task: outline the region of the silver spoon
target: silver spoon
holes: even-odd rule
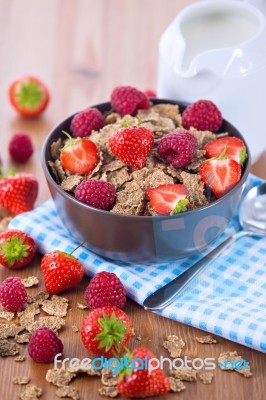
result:
[[[239,213],[239,217],[240,223],[243,229],[227,239],[216,248],[209,253],[191,267],[176,278],[146,298],[143,304],[146,310],[161,310],[169,305],[186,289],[188,285],[202,269],[206,266],[209,261],[220,254],[219,253],[241,237],[246,236],[266,237],[266,182],[256,187],[252,188],[241,202]]]

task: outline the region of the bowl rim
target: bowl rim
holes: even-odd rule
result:
[[[223,196],[209,204],[182,212],[171,216],[167,215],[140,216],[115,213],[109,211],[98,209],[76,200],[74,196],[63,190],[55,181],[48,167],[46,157],[47,148],[55,131],[59,130],[61,125],[75,116],[80,111],[78,111],[65,118],[56,125],[52,129],[47,136],[43,144],[41,154],[41,163],[46,179],[50,182],[57,192],[58,192],[67,200],[69,200],[78,206],[88,210],[88,211],[108,217],[116,217],[118,218],[142,221],[154,220],[159,221],[171,218],[172,219],[176,219],[200,212],[204,210],[209,210],[230,198],[245,182],[250,172],[251,160],[250,151],[245,139],[235,126],[225,119],[223,117],[223,123],[229,124],[231,128],[235,129],[246,147],[247,157],[245,168],[245,170],[239,182]],[[183,101],[182,101],[159,98],[151,98],[150,100],[152,104],[171,104],[185,107],[191,104]],[[111,109],[110,101],[93,105],[87,107],[100,108],[104,108],[108,107]]]

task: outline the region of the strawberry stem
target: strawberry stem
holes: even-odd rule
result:
[[[67,137],[69,140],[73,140],[73,139],[69,133],[63,130],[62,129],[62,133],[64,133]]]
[[[73,255],[74,252],[78,249],[83,246],[86,241],[85,240],[75,248],[69,253],[69,255]]]

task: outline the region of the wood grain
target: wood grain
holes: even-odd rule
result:
[[[186,5],[195,2],[187,0],[142,0],[75,0],[55,0],[51,1],[39,0],[0,0],[0,154],[6,168],[15,167],[20,171],[31,171],[37,176],[40,182],[39,204],[50,197],[40,164],[40,154],[43,141],[51,128],[67,115],[85,107],[108,99],[111,89],[117,84],[130,84],[140,88],[156,88],[157,60],[158,40],[165,28],[178,12]],[[221,351],[236,350],[251,364],[254,375],[251,379],[246,379],[234,372],[224,372],[216,370],[214,382],[207,387],[199,382],[187,384],[187,390],[179,394],[170,394],[160,398],[169,399],[196,399],[201,400],[207,398],[218,400],[251,399],[264,400],[266,388],[265,372],[266,360],[263,354],[220,338],[218,345],[202,345],[196,342],[195,337],[203,333],[195,329],[175,322],[145,311],[132,301],[128,301],[126,309],[133,322],[137,336],[141,336],[141,341],[132,340],[131,347],[142,345],[150,348],[158,356],[168,356],[162,345],[162,341],[169,334],[178,334],[186,341],[185,353],[192,357],[218,357]],[[17,116],[8,103],[7,96],[8,83],[14,78],[29,73],[34,74],[42,78],[51,89],[52,101],[46,113],[40,118],[26,120]],[[43,399],[56,399],[54,387],[45,382],[45,373],[49,366],[35,364],[28,359],[23,363],[16,363],[11,357],[7,359],[0,359],[0,399],[16,399],[21,389],[11,383],[12,377],[19,375],[30,375],[33,383],[44,389]],[[60,335],[65,345],[64,356],[83,358],[87,356],[81,343],[79,333],[74,333],[70,327],[74,324],[79,326],[87,312],[76,308],[77,301],[83,302],[83,292],[89,281],[86,277],[80,286],[66,295],[70,300],[72,310],[68,314],[66,327]],[[35,148],[35,154],[30,162],[22,166],[13,164],[9,158],[7,148],[11,135],[17,131],[28,131],[32,138]],[[80,378],[73,383],[79,389],[82,399],[100,399],[97,390],[101,385],[97,378]],[[1,281],[11,274],[21,276],[38,275],[41,280],[39,257],[29,268],[15,273],[1,269]],[[266,152],[253,167],[253,171],[266,179]],[[38,289],[29,289],[30,294]],[[43,288],[42,279],[39,288]]]

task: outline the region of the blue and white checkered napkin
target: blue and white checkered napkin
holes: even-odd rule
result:
[[[224,251],[222,255],[210,261],[205,270],[194,279],[182,296],[171,305],[166,308],[160,314],[171,319],[196,327],[261,351],[266,352],[266,238],[258,238],[242,237],[229,249]],[[83,264],[87,274],[92,276],[97,272],[103,270],[115,272],[126,287],[129,296],[141,305],[147,296],[173,279],[196,262],[201,257],[236,231],[240,229],[236,215],[226,230],[213,245],[204,250],[200,256],[193,255],[188,258],[169,263],[140,265],[120,262],[112,262],[96,255],[83,247],[77,250],[75,254]],[[37,241],[40,252],[44,253],[55,249],[70,252],[78,245],[71,237],[62,224],[55,209],[53,201],[49,200],[33,211],[18,216],[11,221],[10,227],[20,229],[27,232]],[[257,178],[250,175],[245,190],[262,182]]]

